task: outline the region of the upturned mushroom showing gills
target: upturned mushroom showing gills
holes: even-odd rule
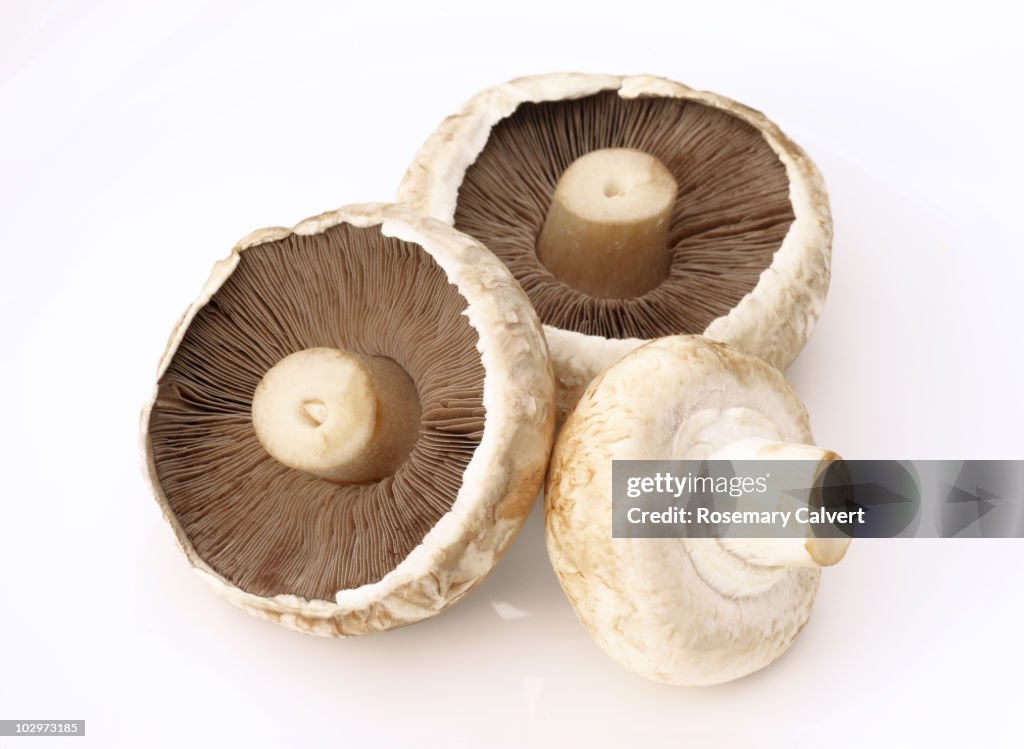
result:
[[[837,456],[812,445],[806,411],[781,374],[759,358],[701,336],[673,336],[650,342],[622,358],[592,382],[561,430],[554,449],[545,490],[545,522],[549,556],[561,584],[577,615],[600,646],[624,667],[653,680],[682,685],[705,685],[733,680],[767,666],[788,649],[809,618],[823,567],[840,561],[850,541],[846,538],[717,539],[713,538],[614,538],[612,531],[612,468],[614,460],[788,459],[820,462],[823,471]]]
[[[796,357],[816,324],[828,287],[832,229],[828,199],[821,176],[809,157],[763,114],[724,97],[656,77],[553,74],[518,79],[479,93],[440,125],[420,149],[400,186],[399,199],[476,237],[506,263],[525,290],[545,326],[558,386],[559,413],[563,418],[588,382],[608,365],[648,339],[679,333],[702,334],[757,354],[782,370]]]
[[[476,241],[439,222],[399,206],[373,204],[346,208],[306,220],[291,230],[272,228],[249,234],[219,265],[175,331],[159,368],[155,397],[143,413],[144,447],[154,492],[191,564],[220,594],[246,610],[298,630],[338,637],[390,629],[434,615],[470,591],[492,568],[520,528],[542,483],[554,430],[554,385],[540,322],[508,270]]]

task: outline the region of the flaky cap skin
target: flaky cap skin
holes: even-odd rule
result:
[[[674,336],[655,340],[629,354],[593,381],[560,431],[551,460],[545,491],[545,523],[548,552],[555,572],[576,613],[598,644],[625,668],[655,681],[685,685],[705,685],[729,681],[763,668],[785,652],[808,619],[820,579],[818,568],[760,568],[779,577],[770,588],[755,595],[732,595],[719,591],[705,579],[690,557],[694,542],[717,543],[712,539],[612,538],[612,460],[671,459],[673,438],[689,414],[703,408],[742,406],[756,409],[775,423],[784,441],[811,442],[806,412],[780,373],[760,359],[700,336]]]
[[[400,186],[397,200],[453,224],[458,192],[466,172],[484,148],[492,128],[521,104],[580,98],[604,91],[617,91],[622,98],[662,97],[692,100],[729,113],[758,130],[784,166],[789,180],[789,197],[795,217],[770,266],[763,271],[757,284],[730,312],[712,321],[702,334],[760,356],[779,369],[786,369],[805,345],[819,317],[829,285],[832,231],[829,201],[822,176],[806,153],[760,112],[718,94],[694,89],[660,77],[556,73],[519,78],[475,94],[459,111],[444,120],[418,151]],[[560,415],[564,416],[594,376],[627,352],[644,343],[639,339],[609,339],[545,325],[557,382]]]
[[[294,234],[316,234],[344,222],[359,227],[381,226],[382,234],[417,244],[431,254],[468,303],[464,313],[477,333],[484,370],[485,432],[464,474],[459,493],[451,508],[406,558],[378,582],[338,592],[334,600],[308,600],[292,595],[260,597],[239,589],[207,565],[194,548],[170,508],[157,475],[148,427],[157,391],[142,411],[142,447],[146,471],[156,498],[183,552],[201,577],[224,598],[247,611],[299,631],[328,636],[359,635],[387,630],[419,621],[439,613],[475,587],[496,564],[521,527],[542,484],[554,430],[554,382],[540,322],[518,284],[500,261],[473,239],[436,220],[405,207],[388,204],[351,205],[304,220],[290,230],[278,227],[258,230],[243,238],[225,259],[216,264],[198,299],[190,306],[172,334],[158,369],[157,380],[163,375],[193,318],[231,275],[246,249]]]

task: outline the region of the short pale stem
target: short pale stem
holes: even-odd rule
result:
[[[629,298],[641,296],[656,287],[668,277],[670,265],[668,237],[677,191],[676,181],[666,167],[654,156],[634,149],[600,149],[581,156],[566,169],[559,181],[537,242],[538,257],[557,279],[588,295],[606,298]]]
[[[252,405],[253,424],[257,437],[267,452],[284,465],[340,483],[359,483],[377,480],[393,474],[407,458],[419,435],[421,409],[414,384],[403,368],[389,358],[361,355],[330,348],[312,348],[297,352],[284,358],[268,371],[255,390]]]
[[[802,538],[785,538],[721,539],[720,544],[729,552],[751,564],[766,567],[818,567],[832,565],[842,560],[851,539],[845,537],[833,538],[809,535]],[[821,483],[820,478],[839,457],[836,453],[811,445],[787,443],[753,437],[747,437],[725,444],[711,455],[708,459],[739,460],[780,460],[795,461],[806,476],[794,478],[793,485],[808,487],[808,494]],[[810,497],[795,499],[795,505],[808,505]]]

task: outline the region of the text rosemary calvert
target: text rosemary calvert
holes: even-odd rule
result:
[[[862,523],[866,521],[864,508],[853,510],[830,510],[826,508],[812,509],[808,507],[801,507],[794,510],[746,510],[724,511],[701,506],[691,510],[683,507],[672,507],[655,511],[632,507],[627,511],[627,521],[632,524],[761,524],[787,527],[792,519],[798,524],[837,523],[841,524]],[[634,499],[649,493],[670,494],[678,498],[685,493],[713,493],[736,498],[755,493],[762,494],[768,491],[767,475],[755,477],[720,477],[685,475],[680,477],[669,473],[658,473],[653,476],[632,476],[627,481],[627,496]]]

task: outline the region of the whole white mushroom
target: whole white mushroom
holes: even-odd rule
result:
[[[577,614],[599,645],[625,668],[654,680],[683,685],[705,685],[733,680],[767,666],[788,649],[809,618],[823,567],[840,561],[849,543],[847,538],[716,539],[712,538],[614,538],[612,531],[612,469],[614,460],[790,459],[828,464],[838,456],[813,446],[806,411],[782,375],[763,360],[700,336],[673,336],[656,340],[626,355],[592,382],[565,424],[556,443],[547,478],[545,497],[547,546],[554,569]]]

